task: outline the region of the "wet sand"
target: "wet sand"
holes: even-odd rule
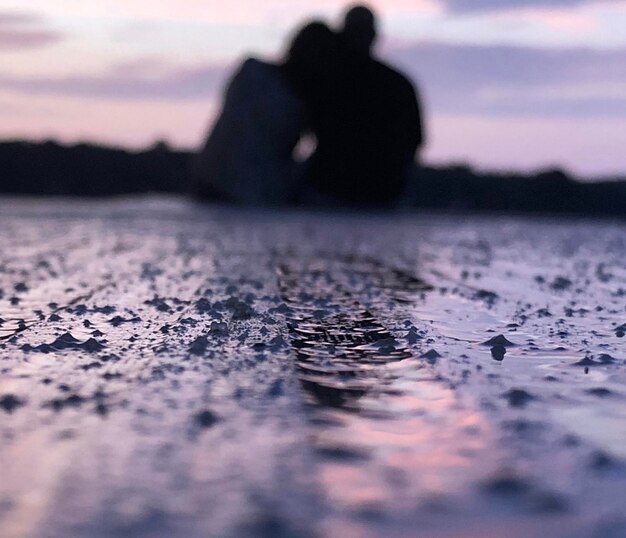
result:
[[[626,226],[620,222],[496,216],[393,215],[255,211],[199,206],[177,198],[133,198],[102,202],[3,199],[0,208],[0,537],[181,537],[234,536],[622,537],[626,535],[626,265]]]

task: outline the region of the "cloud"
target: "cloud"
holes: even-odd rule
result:
[[[45,28],[43,19],[35,14],[24,12],[6,12],[0,12],[0,51],[10,51],[35,49],[44,47],[55,44],[63,39],[64,35],[54,30]]]
[[[596,4],[619,3],[621,0],[507,0],[503,2],[502,0],[441,0],[445,7],[449,10],[455,12],[503,11],[513,10],[527,8],[537,8],[554,9],[573,8],[585,5]]]
[[[12,104],[3,102],[0,102],[0,113],[5,114],[9,114],[13,115],[19,113],[20,109]]]
[[[388,50],[385,55],[419,83],[428,110],[438,114],[471,114],[483,116],[586,117],[626,117],[626,49],[548,49],[495,45],[473,46],[426,42]],[[184,67],[157,57],[146,57],[112,67],[100,75],[78,73],[65,77],[0,75],[0,89],[27,95],[44,95],[104,101],[159,101],[184,102],[218,99],[232,68],[211,63]]]
[[[156,2],[152,0],[109,0],[105,2],[99,0],[28,0],[37,4],[38,8],[52,15],[102,17],[112,17],[120,19],[175,21],[190,21],[208,23],[258,24],[262,22],[277,22],[296,17],[339,14],[350,4],[349,0],[281,0],[240,0],[229,2],[222,0],[163,0]],[[416,10],[439,10],[439,0],[368,0],[366,3],[385,13],[400,13]]]
[[[42,18],[36,14],[27,12],[5,11],[4,12],[0,11],[0,26],[5,25],[13,25],[28,24],[37,23],[41,22]]]
[[[476,46],[424,43],[390,51],[392,60],[413,78],[419,80],[428,103],[435,111],[447,113],[470,113],[492,115],[504,115],[567,116],[572,117],[626,115],[626,93],[624,85],[626,78],[626,49],[597,50],[581,48],[575,49],[544,49],[508,46]]]
[[[172,67],[164,63],[158,70],[155,59],[145,59],[126,64],[115,65],[103,75],[84,75],[80,74],[64,77],[20,77],[0,75],[0,89],[35,95],[50,95],[103,100],[190,100],[214,97],[220,90],[228,73],[224,67],[217,65],[201,65],[193,67]]]

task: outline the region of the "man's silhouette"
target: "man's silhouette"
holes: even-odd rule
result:
[[[317,139],[317,148],[310,160],[307,173],[309,181],[324,196],[349,204],[386,205],[394,201],[402,192],[413,169],[416,150],[423,142],[421,115],[415,90],[406,77],[370,56],[376,37],[376,21],[373,13],[366,7],[358,6],[347,11],[343,28],[338,37],[338,59],[329,69],[329,75],[332,79],[331,92],[325,92],[311,103],[312,129]]]

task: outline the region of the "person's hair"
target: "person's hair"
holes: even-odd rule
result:
[[[358,52],[369,53],[377,35],[377,24],[376,17],[372,10],[363,5],[356,5],[348,9],[344,17],[343,28],[341,32],[341,36],[344,43],[348,48]]]
[[[321,21],[315,20],[306,24],[296,33],[289,46],[285,61],[286,64],[297,65],[312,65],[324,60],[333,45],[334,39],[333,33],[327,25]]]
[[[293,86],[301,93],[307,93],[323,79],[327,78],[333,58],[336,52],[336,37],[332,30],[322,21],[315,20],[306,24],[296,33],[289,46],[284,63],[284,69]]]

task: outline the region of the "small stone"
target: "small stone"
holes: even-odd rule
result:
[[[608,354],[602,354],[597,357],[598,362],[602,364],[614,364],[618,362],[615,358]]]
[[[599,365],[589,357],[588,356],[574,363],[573,362],[573,366],[579,367],[583,367],[587,368],[590,366]]]
[[[603,471],[611,468],[615,466],[616,462],[612,457],[604,452],[600,451],[596,451],[591,455],[590,464],[591,468],[597,471]]]
[[[602,398],[606,398],[609,397],[614,396],[614,393],[608,389],[599,387],[601,388],[597,388],[589,389],[586,392],[591,395]]]
[[[209,329],[209,333],[211,336],[220,337],[228,336],[229,330],[227,324],[223,322],[212,322]]]
[[[415,345],[418,341],[422,339],[422,336],[418,333],[416,328],[412,327],[406,335],[405,337],[407,341],[410,345]]]
[[[560,277],[555,278],[555,279],[551,284],[552,289],[560,291],[567,289],[572,286],[572,281],[564,277],[558,276]]]
[[[518,345],[508,340],[504,335],[498,335],[482,343],[482,345],[512,347]]]
[[[212,307],[211,302],[204,298],[200,298],[195,304],[196,311],[200,314],[203,314],[210,313],[212,309]]]
[[[521,478],[509,473],[503,473],[484,482],[482,486],[483,491],[492,495],[503,496],[519,496],[528,493],[531,489],[530,484]]]
[[[208,410],[203,410],[195,415],[194,418],[195,422],[202,428],[209,428],[215,425],[219,420],[219,419],[215,414]]]
[[[283,384],[281,380],[277,380],[273,382],[268,391],[268,395],[273,398],[276,398],[281,396],[285,393],[284,392]]]
[[[253,309],[246,303],[234,297],[230,297],[229,299],[225,301],[224,306],[230,310],[233,320],[245,320],[251,318],[255,313]]]
[[[194,341],[189,348],[189,353],[200,356],[204,354],[208,346],[208,341],[206,336],[198,336]]]
[[[435,350],[434,349],[430,349],[430,350],[420,356],[420,358],[426,359],[429,363],[434,363],[438,360],[437,359],[442,357],[442,355]]]
[[[82,344],[82,347],[89,352],[92,353],[100,351],[104,349],[104,345],[100,343],[100,342],[93,338],[90,338]]]
[[[491,348],[491,353],[492,357],[495,361],[502,362],[506,353],[506,347],[503,345],[496,345]]]
[[[142,320],[138,317],[128,318],[124,318],[118,315],[108,320],[108,323],[112,325],[113,327],[117,327],[124,323],[133,323],[141,321]]]
[[[54,399],[48,402],[44,407],[49,407],[56,412],[59,412],[63,410],[67,407],[77,408],[81,406],[85,402],[85,398],[77,394],[73,394],[65,398],[60,398]]]
[[[523,389],[511,389],[501,396],[506,399],[511,407],[518,408],[523,408],[530,402],[536,399],[536,398]]]
[[[11,414],[17,409],[25,405],[25,401],[16,396],[12,394],[8,394],[0,397],[0,408],[3,409],[6,413]]]

